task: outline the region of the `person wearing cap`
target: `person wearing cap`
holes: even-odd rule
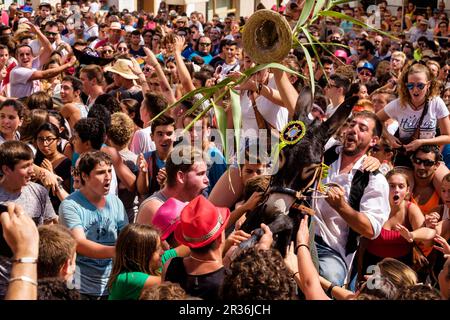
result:
[[[372,64],[366,61],[361,61],[358,66],[357,69],[358,79],[359,83],[366,85],[367,84],[371,82],[375,74],[375,70]]]
[[[426,37],[429,41],[433,41],[433,32],[428,29],[429,25],[428,24],[428,20],[424,18],[420,18],[417,22],[415,31],[413,28],[410,32],[410,41],[415,44],[418,40],[422,36]]]
[[[115,22],[111,22],[109,28],[108,37],[96,43],[95,48],[96,49],[101,47],[107,43],[112,43],[110,44],[117,45],[122,39],[123,41],[122,36],[124,35],[124,31],[122,30],[122,26],[120,22],[117,22],[113,21]]]
[[[30,95],[35,92],[40,91],[40,79],[48,79],[54,77],[66,69],[73,66],[77,60],[73,55],[69,61],[56,68],[48,69],[44,71],[38,69],[49,61],[53,49],[50,42],[42,33],[37,26],[29,23],[32,32],[34,32],[37,36],[42,45],[41,54],[37,57],[33,59],[32,48],[27,45],[21,45],[16,48],[16,53],[18,62],[18,66],[11,71],[10,78],[11,89],[10,94],[11,97],[22,98]]]
[[[143,100],[143,95],[141,87],[136,86],[133,80],[137,80],[140,78],[132,71],[133,65],[131,60],[125,59],[118,59],[113,65],[113,66],[105,68],[105,72],[111,72],[113,75],[114,82],[118,89],[113,90],[107,93],[114,97],[119,97],[118,100],[131,98],[136,100],[141,104]]]
[[[45,2],[41,2],[38,7],[39,11],[39,15],[36,16],[34,20],[34,24],[38,26],[42,26],[40,25],[45,21],[50,19],[51,17],[51,13],[52,7],[49,3]]]
[[[32,16],[33,10],[32,6],[24,5],[19,11],[23,13],[23,17],[26,18],[31,21],[32,20]]]
[[[202,193],[207,187],[209,183],[207,175],[207,165],[205,160],[205,156],[202,151],[192,148],[175,148],[169,156],[166,162],[165,168],[166,172],[166,180],[163,188],[153,194],[142,202],[140,206],[136,221],[138,223],[151,224],[154,215],[159,208],[171,197],[185,202],[190,201]]]

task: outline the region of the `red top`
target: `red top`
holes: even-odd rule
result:
[[[413,245],[406,240],[401,235],[399,231],[389,230],[382,228],[380,235],[374,240],[370,240],[366,249],[370,253],[379,257],[388,257],[397,258],[405,256],[409,254],[412,250]]]

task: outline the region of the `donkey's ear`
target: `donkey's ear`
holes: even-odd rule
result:
[[[321,124],[320,129],[323,138],[326,142],[332,135],[334,135],[343,124],[350,114],[353,108],[359,100],[359,96],[351,96],[344,101],[337,109],[335,112],[328,120]]]
[[[310,112],[312,108],[313,102],[313,97],[310,86],[306,86],[301,89],[296,104],[294,115],[293,119],[298,120],[304,120],[302,121],[308,120],[308,115]]]

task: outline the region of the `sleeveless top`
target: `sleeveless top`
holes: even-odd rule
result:
[[[430,213],[432,209],[433,209],[439,206],[440,200],[439,194],[435,191],[434,191],[432,195],[428,201],[425,204],[421,205],[416,201],[414,197],[412,197],[412,202],[416,204],[421,210],[424,215]]]
[[[198,275],[191,275],[186,272],[182,257],[174,257],[171,261],[166,270],[165,281],[169,281],[180,284],[181,287],[190,295],[211,301],[218,301],[220,298],[220,293],[225,274],[225,269],[223,266],[217,270],[209,273]]]
[[[419,205],[416,201],[414,197],[412,197],[412,202],[418,205],[424,215],[428,214],[435,208],[439,206],[440,200],[439,194],[435,191],[434,191],[432,196],[430,198],[425,204],[421,205]],[[427,246],[422,243],[423,242],[418,242],[417,244],[420,248],[425,256],[428,256],[433,250],[433,246]]]
[[[142,209],[145,204],[151,200],[155,199],[161,201],[159,202],[165,203],[168,199],[160,190],[154,193],[149,197],[144,200],[140,205],[139,207],[139,211]]]
[[[399,231],[384,229],[386,228],[382,228],[380,234],[377,238],[373,240],[369,240],[367,246],[366,250],[371,254],[383,258],[387,257],[396,258],[400,258],[406,256],[412,252],[413,244],[408,242],[407,240],[402,237]],[[408,216],[406,213],[406,222],[407,228],[409,225]],[[408,202],[407,207],[408,211],[412,202]]]

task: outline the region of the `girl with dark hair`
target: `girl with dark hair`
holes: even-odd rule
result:
[[[55,210],[57,213],[60,203],[60,198],[57,197],[60,190],[55,190],[62,188],[67,192],[70,191],[70,176],[71,160],[58,151],[57,147],[60,140],[60,131],[58,127],[50,123],[45,123],[37,129],[35,141],[37,148],[36,156],[34,162],[37,165],[53,173],[61,178],[61,182],[58,188],[57,188],[50,193],[50,199]]]
[[[0,106],[0,145],[5,142],[11,140],[20,140],[20,134],[18,130],[21,125],[22,125],[25,107],[18,100],[8,99],[3,102]]]
[[[162,250],[159,232],[154,228],[150,226],[141,224],[128,224],[120,233],[115,246],[115,257],[108,286],[110,290],[109,300],[138,300],[144,290],[161,284],[161,277],[157,275],[157,271],[161,266],[161,258]]]

